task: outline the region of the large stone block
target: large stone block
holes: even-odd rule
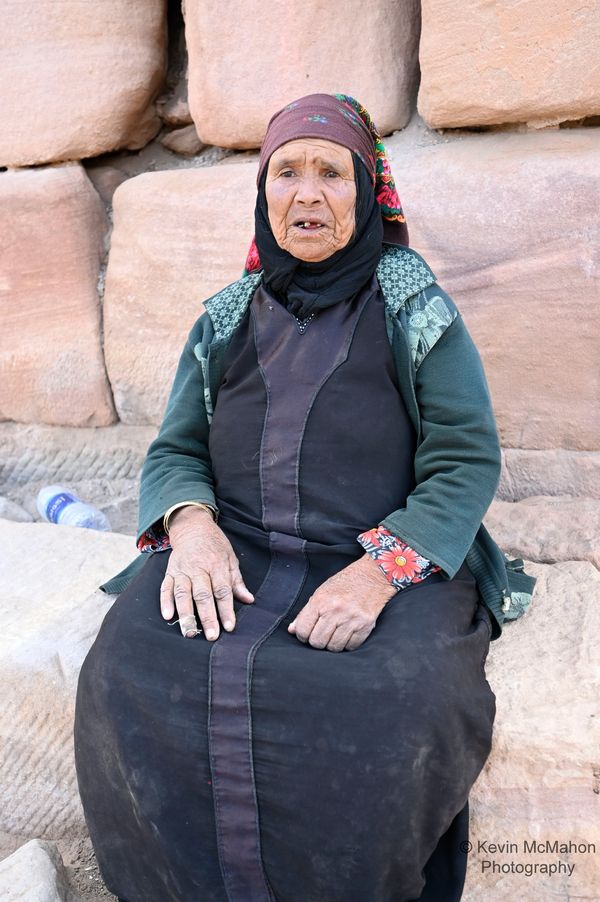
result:
[[[225,166],[145,174],[129,180],[118,188],[114,196],[114,225],[105,290],[105,355],[117,410],[122,421],[128,423],[160,423],[177,363],[190,328],[203,311],[203,301],[241,275],[254,228],[253,216],[255,193],[256,163],[233,163]]]
[[[115,417],[101,349],[101,317],[97,287],[108,227],[107,217],[99,197],[79,163],[0,173],[0,231],[5,237],[0,246],[0,270],[3,274],[0,283],[0,363],[3,375],[0,385],[0,419],[67,425],[101,426],[111,423]]]
[[[506,626],[501,639],[491,645],[485,672],[497,699],[492,752],[470,795],[472,851],[469,856],[465,902],[495,902],[584,899],[595,899],[600,885],[600,811],[598,753],[600,734],[598,707],[600,680],[596,640],[600,629],[600,575],[591,563],[570,561],[552,565],[526,563],[526,570],[539,578],[531,607],[522,619]],[[582,848],[554,849],[553,844],[574,844]],[[562,870],[548,873],[547,867],[562,862]],[[495,851],[489,847],[492,842],[502,847]],[[527,874],[525,865],[538,867]],[[565,869],[575,865],[570,874]]]
[[[3,550],[0,563],[0,674],[4,698],[0,710],[0,777],[1,783],[0,832],[25,839],[36,837],[47,839],[72,838],[86,834],[76,781],[72,735],[76,685],[80,667],[114,598],[94,589],[136,557],[134,540],[128,536],[48,524],[24,524],[0,520],[0,539]]]
[[[485,517],[486,526],[504,552],[510,555],[536,561],[553,563],[558,561],[575,560],[591,561],[600,571],[600,505],[597,499],[540,495],[512,503],[500,500],[493,501]]]
[[[444,288],[454,297],[482,356],[490,386],[503,445],[510,448],[591,450],[600,449],[600,233],[600,130],[578,129],[532,134],[488,134],[442,140],[412,127],[386,141],[407,219],[413,247],[425,256]]]
[[[531,496],[548,494],[600,499],[600,452],[582,452],[554,449],[538,451],[537,450],[515,449],[504,449],[502,471],[497,496],[502,501],[517,501]]]
[[[0,165],[13,166],[79,159],[122,147],[141,148],[159,131],[160,123],[152,103],[164,80],[166,63],[165,0],[105,0],[100,4],[82,3],[78,0],[41,0],[35,3],[7,0],[3,5],[0,53],[2,60],[2,137],[0,141]]]
[[[600,40],[600,20],[596,0],[505,0],[498,4],[486,0],[422,0],[423,21],[420,48],[421,80],[418,103],[420,113],[433,128],[525,122],[538,126],[579,119],[600,113],[600,65],[597,57]]]
[[[216,4],[203,0],[185,0],[186,36],[189,54],[189,104],[201,141],[226,147],[248,148],[260,146],[270,116],[285,104],[305,94],[317,92],[352,94],[365,105],[384,134],[403,127],[409,118],[417,76],[417,52],[420,21],[419,3],[414,0],[348,0],[341,6],[316,0],[291,0],[285,3],[263,4],[255,1],[240,3],[229,0]]]

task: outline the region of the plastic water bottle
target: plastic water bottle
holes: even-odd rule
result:
[[[86,528],[101,531],[111,531],[111,526],[109,520],[101,511],[91,505],[83,502],[74,494],[62,486],[54,485],[41,489],[37,497],[37,508],[41,516],[46,520],[52,523]]]

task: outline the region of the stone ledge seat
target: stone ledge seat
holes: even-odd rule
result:
[[[471,794],[471,851],[464,899],[469,900],[523,900],[587,898],[592,887],[600,885],[598,856],[581,854],[491,854],[478,848],[478,841],[522,844],[524,840],[600,843],[598,835],[598,772],[594,765],[598,736],[597,700],[600,694],[600,674],[594,664],[594,646],[600,630],[600,574],[591,562],[566,560],[554,564],[526,563],[526,569],[539,579],[532,606],[522,619],[507,626],[500,641],[491,644],[485,671],[498,700],[492,752]],[[0,710],[2,794],[0,832],[22,845],[32,838],[59,841],[87,835],[77,791],[72,738],[76,683],[81,664],[115,596],[105,596],[95,587],[129,562],[135,553],[133,537],[41,523],[20,523],[0,519],[0,543],[4,551],[0,566],[1,596],[0,671],[6,701]],[[493,857],[499,865],[524,861],[554,862],[559,859],[576,865],[571,875],[492,873],[483,869],[483,861]]]

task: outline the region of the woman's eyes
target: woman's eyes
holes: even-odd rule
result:
[[[285,178],[294,176],[296,173],[292,170],[284,170],[280,172],[280,176]],[[327,170],[325,173],[325,177],[329,178],[331,177],[338,178],[340,174],[334,170]]]

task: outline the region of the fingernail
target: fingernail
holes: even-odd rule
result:
[[[197,633],[193,630],[188,630],[187,632],[186,630],[185,637],[188,638],[193,638],[196,634]]]
[[[228,620],[224,622],[224,628],[227,630],[232,630],[234,626],[233,622],[230,620]]]
[[[208,629],[205,634],[207,639],[213,639],[217,634],[215,629]]]

